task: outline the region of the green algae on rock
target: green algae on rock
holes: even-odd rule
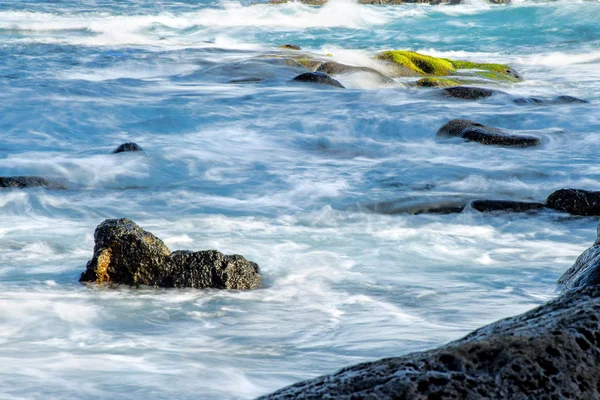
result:
[[[430,56],[412,51],[402,50],[390,50],[379,53],[375,58],[387,62],[393,66],[392,71],[396,76],[432,76],[436,77],[445,76],[463,76],[478,77],[486,79],[513,82],[521,81],[520,75],[514,69],[507,65],[487,63],[478,63],[469,61],[455,60]]]
[[[423,87],[435,87],[442,88],[458,86],[464,82],[454,79],[450,79],[430,77],[426,77],[418,80],[415,84],[416,86]]]

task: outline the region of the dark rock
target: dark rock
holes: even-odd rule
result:
[[[471,203],[471,207],[480,212],[515,212],[517,213],[538,210],[545,207],[544,204],[532,202],[524,202],[504,200],[476,200]]]
[[[151,233],[144,230],[132,221],[124,218],[106,220],[97,227],[94,236],[95,242],[93,258],[88,262],[86,269],[79,281],[86,282],[123,284],[132,285],[145,285],[159,287],[183,287],[202,288],[211,287],[221,289],[255,289],[261,286],[260,270],[257,265],[238,255],[226,256],[217,251],[185,252],[179,251],[172,254],[165,244]]]
[[[318,72],[308,72],[299,75],[293,79],[294,81],[311,83],[327,85],[336,87],[341,88],[345,88],[342,84],[336,80],[330,77],[326,74]]]
[[[552,193],[547,199],[547,207],[575,215],[588,216],[596,216],[600,215],[600,191],[590,191],[578,189],[561,189]]]
[[[486,98],[490,97],[496,93],[503,93],[500,92],[484,88],[464,86],[456,86],[442,89],[442,92],[445,96],[455,98],[467,100],[477,100]]]
[[[600,399],[600,333],[600,286],[595,286],[568,293],[553,301],[518,316],[498,321],[475,331],[464,338],[433,350],[361,364],[344,369],[333,375],[323,376],[282,389],[260,399],[411,399],[415,400],[438,399]]]
[[[453,214],[462,212],[466,205],[466,200],[457,198],[431,198],[424,201],[422,198],[404,198],[396,200],[380,202],[363,206],[368,210],[375,213],[392,215],[399,214],[409,214],[413,215],[428,214]]]
[[[580,255],[572,267],[568,270],[559,278],[558,283],[564,291],[576,290],[585,287],[599,285],[600,283],[600,224],[597,231],[597,238],[593,246]]]
[[[21,189],[26,188],[43,187],[51,189],[64,189],[65,187],[57,182],[53,182],[41,177],[35,176],[16,176],[12,177],[0,177],[0,188],[17,188]]]
[[[298,51],[302,50],[300,46],[293,44],[286,44],[279,46],[279,48],[284,49],[290,50],[294,50]]]
[[[493,145],[509,147],[530,147],[539,145],[541,140],[535,137],[509,134],[498,128],[483,125],[473,121],[461,119],[455,119],[450,121],[440,128],[435,136],[440,137],[459,137],[470,141],[474,141],[486,145]]]
[[[521,105],[534,104],[548,105],[567,104],[571,104],[575,103],[578,104],[582,104],[589,103],[589,101],[570,96],[563,95],[555,98],[549,99],[540,98],[536,97],[524,98],[517,98],[512,101],[517,104]]]
[[[143,149],[137,144],[133,142],[129,142],[119,145],[112,153],[114,154],[124,152],[136,152],[143,151]]]

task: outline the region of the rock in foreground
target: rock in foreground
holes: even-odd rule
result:
[[[437,133],[436,137],[459,137],[469,141],[474,141],[486,145],[493,145],[509,147],[530,147],[540,145],[540,139],[534,137],[521,135],[515,135],[509,134],[498,128],[483,125],[473,121],[461,119],[455,119],[450,121],[440,128]]]
[[[596,286],[571,293],[521,315],[496,322],[473,332],[464,338],[434,350],[366,363],[343,369],[334,375],[320,377],[288,387],[263,398],[268,399],[424,399],[596,399],[600,398],[600,288]]]
[[[600,284],[600,224],[598,227],[598,236],[593,246],[580,255],[572,267],[558,280],[558,284],[562,287],[563,291],[567,291],[579,289],[587,286],[591,286]]]
[[[547,207],[566,212],[574,215],[589,216],[596,216],[600,215],[600,191],[590,191],[578,189],[561,189],[552,193],[547,199]]]
[[[246,290],[259,288],[261,284],[260,270],[257,264],[248,261],[240,255],[226,255],[214,250],[195,252],[178,251],[171,253],[165,244],[151,233],[144,230],[132,221],[124,218],[106,220],[97,227],[94,236],[95,242],[93,258],[88,262],[86,270],[81,276],[80,281],[85,282],[137,285],[172,288],[209,288]]]

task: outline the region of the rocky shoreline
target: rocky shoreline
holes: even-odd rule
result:
[[[582,254],[571,268],[558,281],[563,293],[556,299],[523,314],[498,321],[474,331],[463,338],[435,349],[348,367],[332,375],[324,376],[296,384],[259,398],[263,400],[302,399],[409,399],[413,400],[446,399],[600,399],[600,277],[600,236],[591,248]]]

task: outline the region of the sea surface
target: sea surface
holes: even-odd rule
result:
[[[0,399],[248,399],[351,364],[428,349],[460,337],[481,325],[531,309],[556,295],[555,281],[593,241],[598,220],[548,211],[531,214],[480,213],[470,208],[458,214],[406,214],[409,207],[453,199],[506,199],[543,202],[553,190],[570,187],[600,190],[600,1],[515,1],[509,5],[490,5],[482,0],[469,0],[459,6],[368,6],[335,0],[320,8],[293,3],[277,6],[198,0],[0,0],[0,176],[39,175],[66,183],[67,190],[0,189]],[[260,265],[265,288],[251,292],[84,286],[77,281],[92,253],[94,228],[106,218],[127,217],[164,240],[171,249],[210,250],[241,254]],[[284,59],[292,53],[277,46],[294,43],[314,55],[353,65],[372,66],[374,53],[388,49],[410,49],[437,56],[510,64],[526,78],[522,83],[490,86],[518,97],[571,95],[590,101],[586,104],[517,104],[502,96],[474,102],[443,98],[435,90],[410,88],[403,79],[385,86],[363,73],[337,76],[347,90],[289,82],[303,70]],[[452,118],[466,118],[501,128],[533,132],[544,140],[541,148],[509,149],[434,140],[437,129]],[[146,152],[110,154],[120,143],[136,141]]]

